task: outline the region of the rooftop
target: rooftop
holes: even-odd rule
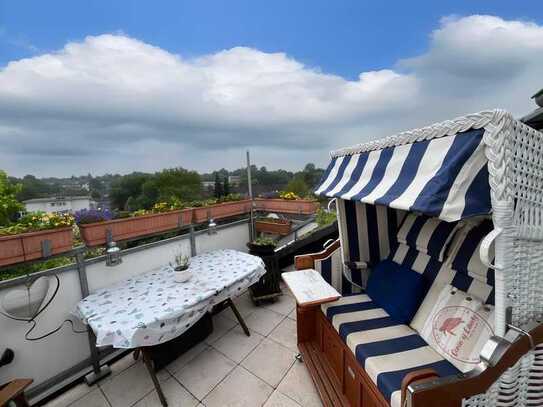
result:
[[[48,202],[60,200],[71,200],[69,201],[78,200],[91,200],[93,199],[89,196],[53,196],[49,197],[39,198],[29,199],[22,202],[25,203],[33,203]]]

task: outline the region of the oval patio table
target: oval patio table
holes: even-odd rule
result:
[[[191,279],[183,283],[174,282],[174,269],[168,265],[157,268],[99,290],[88,296],[78,303],[74,312],[83,322],[91,327],[96,337],[96,346],[110,345],[116,348],[136,349],[141,352],[163,406],[167,405],[153,368],[147,347],[164,343],[181,335],[216,305],[225,304],[231,307],[247,335],[249,331],[231,299],[236,297],[262,277],[266,271],[263,261],[258,257],[234,250],[227,249],[208,252],[191,258],[189,269],[192,273]]]

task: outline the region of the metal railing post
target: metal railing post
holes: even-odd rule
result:
[[[196,242],[194,226],[191,222],[191,224],[189,228],[190,246],[191,252],[191,257],[192,257],[196,256],[197,252],[196,247]]]
[[[254,200],[252,188],[252,180],[251,169],[250,154],[248,149],[246,154],[247,162],[247,169],[248,189],[249,197],[251,204],[250,211],[249,234],[250,241],[253,241],[255,239],[254,218]]]
[[[87,325],[87,332],[93,370],[93,371],[85,376],[85,382],[90,386],[111,373],[111,369],[107,365],[101,366],[97,347],[96,346],[96,338],[91,327]],[[86,266],[82,249],[76,253],[76,263],[81,290],[82,298],[88,297],[89,293],[88,281],[86,271]]]

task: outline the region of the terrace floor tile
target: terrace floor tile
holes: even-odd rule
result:
[[[262,379],[275,388],[277,387],[289,369],[295,361],[295,353],[281,345],[267,338],[262,341],[241,364],[245,368],[258,377]]]
[[[178,372],[174,374],[181,384],[198,399],[201,400],[219,383],[233,370],[236,364],[216,350],[212,348],[207,349],[189,362]]]
[[[257,377],[246,370],[242,367],[238,366],[202,401],[206,407],[221,407],[225,406],[250,407],[262,406],[266,401],[273,391],[273,388]]]

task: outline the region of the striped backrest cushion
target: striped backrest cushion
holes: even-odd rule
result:
[[[459,222],[446,222],[437,218],[409,213],[398,232],[397,237],[398,242],[406,245],[430,256],[440,261],[444,260],[446,250],[454,235],[458,228]]]
[[[379,205],[364,204],[359,202],[337,199],[339,229],[344,262],[366,262],[370,267],[389,256],[391,250],[397,246],[396,236],[398,228],[407,212]]]
[[[397,263],[405,266],[423,275],[430,285],[431,285],[441,271],[447,267],[441,262],[435,258],[401,243],[399,243],[396,248],[391,254],[390,259]]]
[[[346,295],[361,292],[358,288],[353,286],[345,277],[343,273],[344,265],[342,264],[341,253],[341,248],[339,247],[327,257],[323,259],[316,259],[314,263],[315,270],[319,272],[325,281],[334,287],[337,291],[343,295]],[[348,275],[352,272],[345,270]],[[349,277],[354,278],[351,274]],[[365,276],[361,278],[365,280]]]
[[[493,230],[493,222],[489,219],[485,219],[478,223],[472,223],[467,225],[458,233],[450,247],[449,259],[451,268],[469,277],[490,285],[494,286],[494,271],[483,264],[480,257],[480,245],[485,236]]]
[[[451,269],[447,262],[441,262],[437,259],[408,246],[400,243],[394,251],[390,254],[390,259],[399,264],[404,265],[421,274],[427,279],[430,288],[425,298],[410,325],[417,331],[421,330],[443,287],[448,284],[462,291],[482,299],[489,304],[494,304],[494,291],[493,282],[486,283],[476,279],[464,273]]]

